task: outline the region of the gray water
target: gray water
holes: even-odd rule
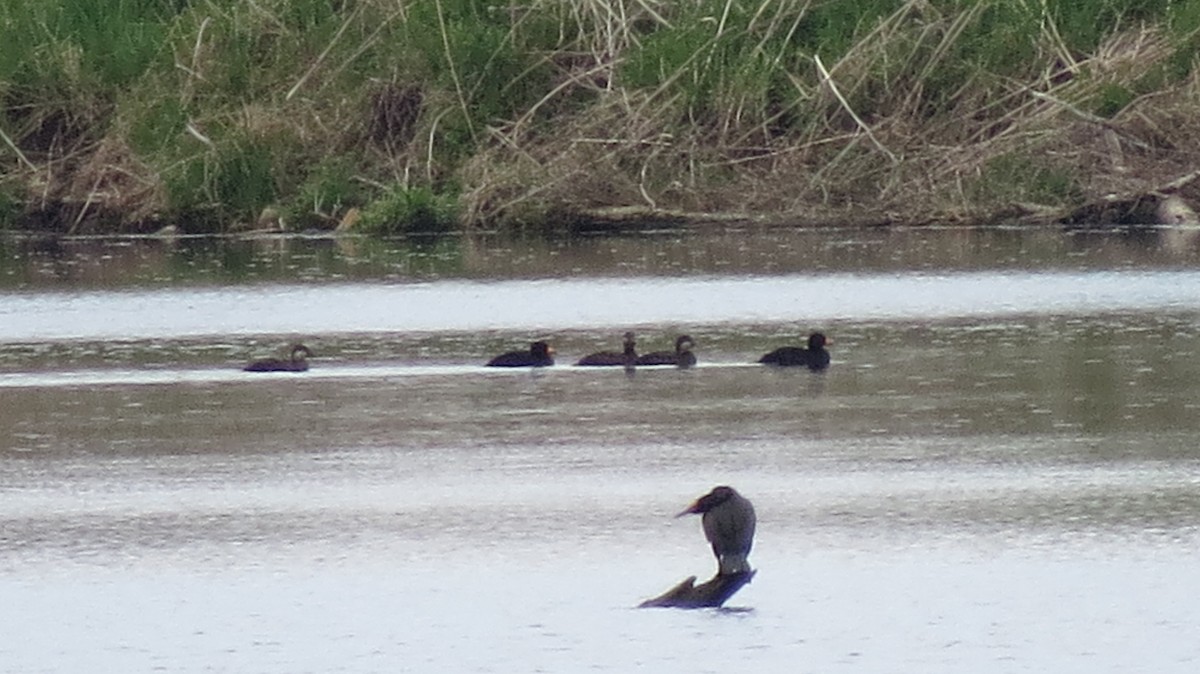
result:
[[[527,241],[494,239],[385,242],[322,239],[5,241],[0,282],[0,668],[7,672],[76,671],[648,671],[1193,672],[1198,658],[1200,514],[1200,249],[1186,229],[1109,232],[750,230]],[[705,579],[716,569],[696,519],[671,517],[694,498],[725,482],[755,501],[760,521],[752,561],[759,575],[721,610],[632,609],[690,574]],[[700,365],[692,371],[645,367],[634,373],[569,367],[583,353],[616,348],[625,329],[636,330],[642,350],[667,348],[679,331],[696,337]],[[826,374],[765,369],[752,361],[774,346],[798,342],[813,328],[832,336],[834,363]],[[536,338],[553,340],[560,364],[538,371],[482,368],[487,357]],[[315,351],[305,374],[244,374],[239,366],[298,339]]]

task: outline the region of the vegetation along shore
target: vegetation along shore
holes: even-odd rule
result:
[[[18,0],[0,7],[0,227],[76,233],[150,232],[171,224],[187,232],[223,232],[257,228],[345,229],[378,233],[544,227],[550,224],[695,221],[884,224],[1189,220],[1200,199],[1200,2],[1188,0],[248,0]]]

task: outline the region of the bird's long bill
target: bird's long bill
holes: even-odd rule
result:
[[[680,512],[673,517],[677,518],[682,517],[689,514],[694,514],[699,512],[700,504],[699,498],[691,504],[684,510]]]

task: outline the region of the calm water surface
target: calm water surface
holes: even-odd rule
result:
[[[1200,250],[1191,231],[1118,232],[746,230],[530,241],[490,239],[383,242],[320,239],[55,241],[10,239],[0,243],[0,657],[5,672],[116,671],[533,671],[1194,672],[1200,655],[1200,573]],[[720,612],[631,609],[690,574],[708,578],[715,566],[696,519],[672,519],[687,502],[719,483],[734,484],[758,506],[759,531],[752,559],[760,574]],[[616,348],[625,329],[636,329],[643,350],[665,349],[680,331],[696,337],[700,366],[690,371],[646,367],[633,374],[568,366],[589,351]],[[826,374],[769,370],[753,364],[758,355],[818,327],[833,337],[834,364]],[[554,341],[561,365],[542,371],[491,371],[480,363],[535,337]],[[239,366],[296,340],[313,347],[312,371],[301,375],[242,373]]]

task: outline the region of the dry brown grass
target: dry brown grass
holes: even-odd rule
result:
[[[643,215],[687,213],[701,219],[713,214],[775,221],[942,222],[987,220],[1018,213],[1040,217],[1064,217],[1072,207],[1113,196],[1149,193],[1200,168],[1200,117],[1196,116],[1197,77],[1135,100],[1110,119],[1086,111],[1106,89],[1145,79],[1171,55],[1169,41],[1156,29],[1140,27],[1113,35],[1089,57],[1070,57],[1052,26],[1046,25],[1040,41],[1044,64],[1027,78],[965,83],[952,108],[932,116],[920,108],[923,77],[937,66],[974,12],[945,17],[922,16],[924,26],[916,37],[906,34],[915,62],[897,70],[917,75],[885,86],[867,81],[872,66],[927,7],[910,1],[835,64],[825,64],[814,54],[811,73],[795,73],[793,107],[807,108],[811,122],[782,135],[772,133],[761,117],[741,126],[739,120],[754,117],[735,105],[719,119],[681,125],[688,112],[661,91],[605,90],[598,103],[550,126],[516,135],[497,130],[494,141],[465,171],[469,220],[481,222],[525,218],[565,210],[596,214],[636,207]],[[1004,191],[988,196],[995,162],[1015,158],[1069,183],[1071,194],[1039,200],[1012,199]],[[852,103],[873,85],[874,113],[859,114]]]
[[[166,204],[164,190],[157,173],[138,158],[127,145],[122,136],[112,135],[101,140],[92,152],[80,152],[77,158],[79,164],[71,173],[71,180],[61,184],[64,190],[61,201],[75,207],[76,214],[67,233],[95,233],[90,229],[94,224],[122,220],[146,223],[157,222]]]

